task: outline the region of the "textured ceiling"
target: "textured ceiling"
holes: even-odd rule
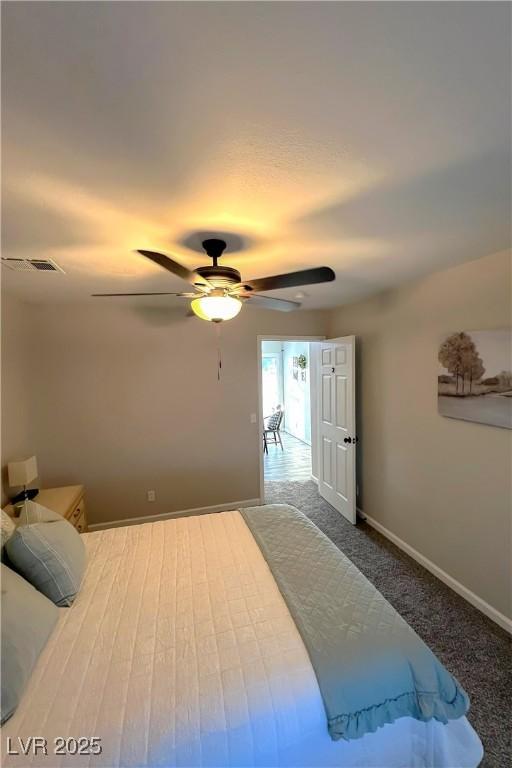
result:
[[[5,288],[32,300],[85,300],[92,291],[181,290],[184,284],[132,252],[136,248],[161,248],[194,268],[202,259],[184,244],[195,229],[231,231],[244,237],[245,249],[226,256],[225,263],[238,267],[246,278],[325,264],[337,271],[336,283],[306,288],[306,307],[326,307],[346,302],[425,273],[506,248],[510,240],[510,5],[506,3],[319,3],[11,2],[2,4],[3,256],[52,257],[67,274],[1,272]],[[273,294],[291,299],[296,291],[289,289]]]

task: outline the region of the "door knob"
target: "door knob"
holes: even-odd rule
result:
[[[352,438],[350,437],[345,437],[344,439],[344,443],[350,443],[352,442]]]

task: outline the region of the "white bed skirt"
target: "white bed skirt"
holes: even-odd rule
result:
[[[19,709],[2,729],[3,766],[67,766],[74,768],[84,765],[127,768],[131,766],[221,767],[262,766],[365,768],[476,768],[482,758],[481,742],[465,717],[446,725],[403,718],[357,740],[332,742],[327,732],[326,717],[317,681],[304,645],[264,559],[239,512],[233,511],[95,532],[84,536],[88,554],[88,566],[81,593],[73,606],[65,610],[36,667]],[[101,755],[53,755],[53,740],[57,737],[100,737]],[[6,755],[7,736],[16,747],[18,737],[42,736],[48,741],[48,755]]]

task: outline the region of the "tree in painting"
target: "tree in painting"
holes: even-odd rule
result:
[[[497,377],[498,391],[507,391],[512,390],[512,371],[501,371]]]
[[[466,395],[466,381],[469,385],[469,391],[471,395],[473,388],[473,382],[479,381],[486,372],[474,342],[466,332],[459,332],[451,335],[442,344],[439,351],[439,362],[455,378],[455,395]]]

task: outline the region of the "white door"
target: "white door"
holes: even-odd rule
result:
[[[324,498],[351,523],[356,523],[356,488],[355,471],[356,467],[355,394],[355,336],[349,336],[320,342],[319,402],[319,494]]]

